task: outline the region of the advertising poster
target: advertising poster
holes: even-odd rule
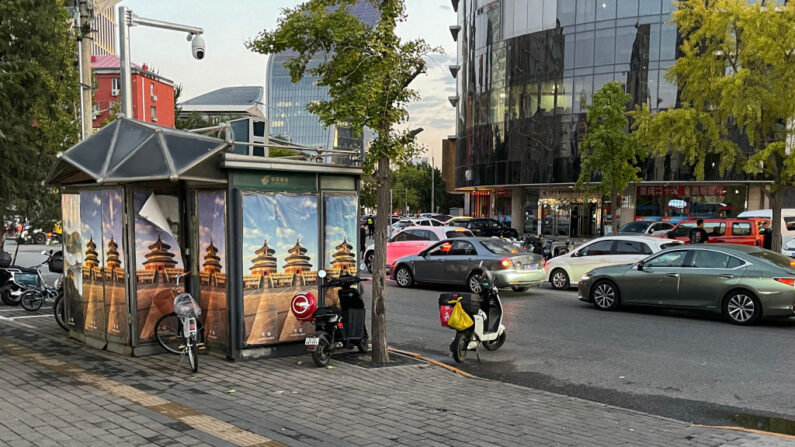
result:
[[[225,346],[227,341],[227,300],[226,277],[227,272],[226,259],[225,208],[224,191],[201,191],[197,193],[198,199],[199,246],[200,305],[202,310],[201,318],[206,342]]]
[[[176,283],[176,276],[185,272],[182,255],[178,241],[179,219],[179,202],[176,196],[161,194],[155,194],[150,191],[135,191],[133,195],[135,214],[135,250],[136,264],[135,268],[137,291],[137,325],[139,341],[150,341],[154,339],[154,327],[160,316],[173,312],[173,302],[174,294],[172,290]],[[180,282],[180,293],[183,289],[184,282]]]
[[[106,324],[104,294],[104,279],[103,274],[104,256],[102,232],[102,191],[81,191],[80,199],[81,240],[83,244],[81,248],[83,254],[82,273],[82,300],[84,320],[83,328],[85,333],[105,338]]]
[[[303,326],[289,311],[290,300],[297,291],[308,289],[316,293],[319,248],[318,229],[317,196],[279,193],[247,192],[243,194],[243,235],[244,343],[249,346],[305,339],[307,334]]]
[[[335,278],[345,271],[350,275],[355,275],[357,271],[356,259],[358,250],[357,211],[357,199],[355,195],[326,195],[325,200],[325,245],[324,249],[325,269],[330,277]],[[325,305],[337,305],[338,301],[337,288],[330,288],[325,290]]]
[[[82,301],[83,278],[82,268],[83,260],[83,246],[81,233],[80,206],[81,198],[79,194],[65,194],[61,196],[62,223],[64,250],[64,291],[66,322],[71,331],[83,333],[83,305]]]
[[[104,305],[107,336],[118,342],[126,343],[129,338],[129,327],[127,321],[127,313],[124,257],[122,245],[123,238],[122,231],[122,220],[123,206],[121,190],[103,190],[101,194],[102,208],[102,246],[104,250],[104,267],[103,271],[104,293]]]

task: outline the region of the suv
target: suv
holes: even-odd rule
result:
[[[518,232],[509,226],[494,219],[484,218],[473,218],[460,223],[456,223],[456,225],[469,230],[476,236],[481,237],[493,237],[491,236],[518,238]]]
[[[764,236],[760,230],[770,226],[770,219],[760,218],[704,218],[704,227],[709,237],[707,243],[730,243],[763,247],[764,245]],[[697,226],[697,219],[687,219],[679,222],[667,235],[668,238],[679,240],[689,243],[689,234],[691,230]]]
[[[447,226],[410,226],[387,240],[386,253],[386,262],[387,270],[396,259],[406,256],[416,254],[436,242],[441,240],[465,237],[473,237],[472,233],[466,229]],[[372,272],[372,260],[374,253],[374,243],[366,248],[364,258],[366,264],[369,272]]]

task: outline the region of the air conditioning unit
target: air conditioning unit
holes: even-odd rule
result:
[[[117,89],[112,89],[111,91],[111,95],[114,96],[119,96],[119,90]]]

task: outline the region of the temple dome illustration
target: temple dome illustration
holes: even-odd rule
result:
[[[99,267],[98,253],[96,250],[96,244],[93,240],[93,237],[91,237],[87,244],[87,249],[85,253],[86,255],[84,263],[85,266],[90,268],[93,267]]]
[[[332,269],[340,271],[346,270],[351,271],[355,268],[356,262],[355,258],[352,252],[353,246],[347,242],[347,238],[345,235],[342,242],[334,248],[337,250],[332,256],[333,257],[332,264]]]
[[[146,270],[151,271],[160,271],[176,267],[177,261],[173,259],[175,255],[168,250],[172,247],[162,241],[159,234],[156,242],[148,247],[150,252],[145,255],[146,261],[142,262]]]
[[[106,268],[110,270],[121,269],[121,260],[119,256],[118,245],[112,237],[108,244],[107,258],[106,263]]]
[[[305,271],[311,271],[312,266],[309,262],[309,256],[306,256],[307,249],[300,245],[300,243],[297,238],[295,246],[294,246],[287,251],[291,254],[285,258],[286,264],[284,269],[286,274],[300,274]]]
[[[220,262],[220,258],[217,254],[219,250],[214,246],[212,238],[208,246],[207,245],[206,253],[204,257],[203,271],[207,273],[220,273],[222,268]]]
[[[266,275],[266,276],[277,272],[277,260],[275,256],[275,249],[269,247],[265,239],[263,246],[254,252],[258,255],[252,260],[253,266],[250,267],[252,274]]]

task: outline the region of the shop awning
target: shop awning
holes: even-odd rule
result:
[[[216,180],[224,177],[219,165],[220,152],[230,145],[226,141],[194,133],[163,127],[126,118],[120,117],[93,135],[60,154],[47,179],[48,184],[58,186],[93,183],[127,183],[141,181]]]

